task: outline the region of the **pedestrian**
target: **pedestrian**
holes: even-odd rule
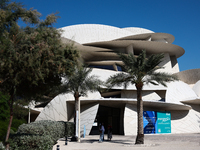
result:
[[[103,122],[100,126],[99,133],[100,131],[100,137],[99,142],[103,142],[104,134],[105,131],[104,124]]]
[[[102,133],[101,128],[101,122],[99,125],[99,133],[100,137],[99,135],[99,142],[101,139],[101,131]]]
[[[108,125],[108,136],[107,134],[108,138],[107,136],[108,140],[110,140],[112,139],[112,126],[110,125]]]

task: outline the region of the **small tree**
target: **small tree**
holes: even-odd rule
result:
[[[63,93],[73,93],[75,100],[75,111],[74,116],[75,130],[76,130],[78,123],[77,121],[76,123],[77,118],[76,118],[78,114],[76,113],[79,112],[80,114],[80,102],[79,97],[83,96],[87,96],[87,92],[94,92],[99,90],[101,85],[103,84],[101,80],[99,80],[97,76],[93,75],[90,76],[90,72],[91,73],[93,69],[91,68],[87,68],[83,66],[78,66],[74,72],[73,75],[67,76],[62,87],[63,89]],[[80,129],[78,129],[78,140],[80,140]],[[79,125],[80,127],[80,115],[79,117]]]
[[[0,90],[5,93],[8,93],[10,97],[9,101],[8,101],[10,109],[10,119],[7,132],[6,141],[8,140],[13,116],[13,104],[17,102],[16,99],[23,99],[30,100],[38,96],[42,95],[50,89],[55,86],[60,86],[62,77],[66,74],[70,74],[73,70],[76,63],[77,53],[72,45],[68,46],[63,46],[61,42],[61,32],[53,27],[53,23],[55,23],[57,18],[56,14],[52,14],[46,17],[44,21],[39,20],[40,15],[37,11],[32,9],[28,10],[24,8],[20,3],[13,2],[11,3],[7,0],[1,0],[0,3]],[[18,24],[19,19],[27,23],[27,27],[21,28]]]
[[[160,72],[157,70],[162,68],[158,66],[164,57],[164,54],[151,55],[149,58],[146,58],[146,51],[143,50],[139,55],[138,57],[137,57],[132,54],[127,54],[129,55],[123,54],[119,54],[119,56],[125,65],[121,66],[124,72],[121,72],[109,77],[106,83],[111,87],[116,86],[122,86],[122,84],[125,88],[130,84],[135,84],[137,91],[137,106],[138,126],[137,135],[135,144],[144,144],[143,122],[143,107],[142,94],[142,90],[144,83],[148,84],[150,83],[156,85],[161,84],[165,86],[167,85],[165,83],[172,81],[177,80],[177,77],[173,75],[164,72]]]

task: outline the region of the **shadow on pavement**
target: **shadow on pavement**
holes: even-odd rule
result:
[[[104,140],[103,143],[106,142],[104,143],[109,143],[122,144],[126,145],[127,143],[127,145],[134,144],[134,141],[132,140],[125,140],[127,141],[123,140],[110,140],[112,141],[108,140]],[[82,143],[97,143],[100,141],[97,139],[85,139],[80,142]]]

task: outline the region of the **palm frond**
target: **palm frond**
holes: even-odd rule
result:
[[[74,92],[79,92],[81,96],[86,96],[88,91],[92,92],[97,91],[98,91],[101,85],[103,85],[103,83],[102,81],[98,79],[98,76],[92,75],[90,76],[91,71],[92,73],[93,68],[88,68],[84,66],[80,66],[76,68],[72,76],[67,76],[62,86],[63,92],[63,93],[67,92],[76,93]],[[66,88],[66,90],[63,89]]]
[[[116,86],[123,86],[125,88],[128,86],[131,81],[133,81],[133,79],[129,74],[125,73],[118,73],[116,74],[111,76],[107,79],[106,83],[108,88],[110,88]]]
[[[126,88],[129,83],[133,84],[142,82],[144,83],[145,81],[148,85],[150,83],[155,85],[160,84],[166,86],[166,82],[177,80],[177,78],[170,74],[165,73],[161,73],[155,72],[159,69],[160,69],[164,68],[160,66],[159,65],[164,57],[164,54],[154,54],[150,56],[147,58],[145,49],[137,56],[133,55],[135,54],[126,54],[118,53],[118,54],[124,65],[118,65],[122,67],[123,71],[127,73],[128,74],[123,73],[119,73],[110,77],[107,81],[106,83],[109,84],[109,87],[116,86],[123,86]]]
[[[164,57],[164,54],[159,54],[155,55],[152,55],[146,60],[145,67],[146,72],[152,71],[151,72],[156,70],[161,68],[158,66],[161,62]]]
[[[177,76],[176,75],[172,75],[168,73],[162,72],[155,72],[150,75],[152,76],[148,76],[145,82],[148,84],[148,83],[152,83],[153,85],[153,82],[159,84],[157,83],[164,85],[162,86],[166,86],[166,83],[172,81],[178,80]]]

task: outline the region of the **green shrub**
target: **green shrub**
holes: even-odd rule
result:
[[[44,135],[45,133],[45,129],[43,125],[41,124],[37,124],[37,125],[33,123],[29,123],[31,124],[23,124],[20,126],[18,128],[17,134],[31,134],[40,135]]]
[[[66,122],[65,127],[66,131],[65,129],[66,133],[65,131],[65,136],[72,137],[70,136],[74,136],[74,123],[72,122]]]
[[[19,150],[23,150],[27,149],[31,150],[33,149],[35,150],[52,149],[53,145],[56,144],[57,140],[60,138],[65,137],[66,132],[65,127],[66,123],[61,121],[60,122],[45,120],[41,120],[43,121],[39,121],[33,122],[29,124],[23,124],[20,126],[19,127],[17,133],[11,136],[9,141],[11,149]]]
[[[5,147],[1,141],[0,144],[0,150],[5,150]]]
[[[40,120],[42,121],[38,121],[31,123],[31,125],[36,127],[34,131],[36,131],[33,133],[38,134],[43,134],[50,135],[53,141],[56,143],[56,141],[60,138],[65,136],[65,123],[63,122],[59,122],[47,120]],[[41,130],[36,128],[38,127],[36,126],[43,126],[44,130],[44,133],[40,132],[37,132]]]
[[[15,135],[11,135],[11,139],[13,140],[9,141],[10,145],[10,150],[48,150],[52,149],[52,148],[54,144],[54,143],[49,135],[35,135],[17,134],[13,134]]]

